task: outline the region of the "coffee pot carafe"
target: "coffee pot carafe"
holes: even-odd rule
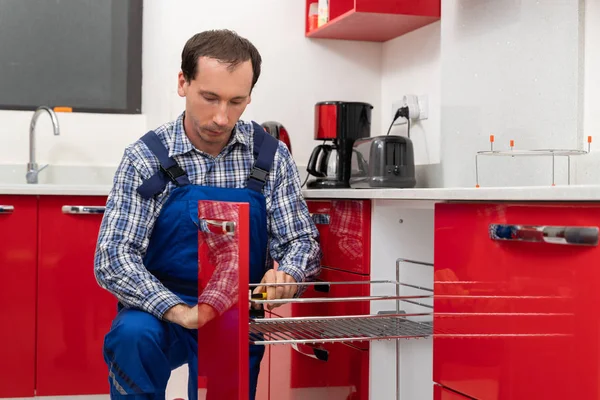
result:
[[[314,139],[324,142],[315,147],[308,162],[307,172],[316,179],[307,182],[307,188],[350,188],[349,182],[351,170],[351,156],[354,143],[357,139],[370,136],[371,122],[371,111],[373,107],[369,103],[337,101],[318,102],[315,106],[315,122]]]
[[[331,179],[336,179],[339,166],[339,155],[337,150],[334,145],[322,144],[314,148],[309,159],[307,167],[307,172],[318,178]]]

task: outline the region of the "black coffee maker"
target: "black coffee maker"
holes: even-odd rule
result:
[[[315,104],[315,117],[314,138],[325,142],[315,147],[308,162],[307,172],[316,179],[307,181],[307,187],[312,189],[323,188],[350,188],[349,182],[351,171],[351,157],[354,143],[357,139],[369,137],[371,132],[371,111],[374,107],[367,103],[358,102],[326,101]]]

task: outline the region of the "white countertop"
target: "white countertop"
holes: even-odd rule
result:
[[[520,201],[600,201],[600,185],[567,185],[561,186],[496,187],[464,188],[428,188],[406,189],[319,189],[305,190],[304,195],[306,199],[333,198],[374,199],[405,200],[436,200],[440,201],[449,200],[462,200],[485,201],[489,200],[504,201],[515,200]]]
[[[462,200],[485,201],[489,200],[506,201],[600,201],[600,185],[571,185],[571,186],[478,188],[438,188],[404,189],[322,189],[303,190],[306,199],[329,199],[333,198],[354,199],[422,200],[438,201],[451,200]],[[107,196],[111,188],[110,185],[43,184],[8,184],[0,183],[0,195],[63,195],[86,196]]]
[[[464,200],[469,201],[600,201],[600,185],[563,185],[558,186],[501,187],[439,188],[395,189],[308,189],[303,191],[305,199],[366,199],[428,201]],[[54,195],[77,196],[107,196],[111,188],[116,166],[68,166],[52,165],[40,173],[40,184],[25,184],[25,165],[0,165],[0,195]]]

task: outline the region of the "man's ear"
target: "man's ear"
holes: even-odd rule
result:
[[[187,92],[189,85],[185,78],[185,77],[182,71],[180,71],[178,75],[178,86],[177,91],[180,97],[185,97],[187,94]]]

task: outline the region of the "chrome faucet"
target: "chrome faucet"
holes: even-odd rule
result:
[[[60,135],[58,119],[54,111],[50,108],[46,106],[42,106],[37,108],[33,115],[30,123],[29,136],[29,161],[27,165],[26,181],[30,184],[38,184],[38,174],[49,165],[47,164],[40,168],[39,169],[35,159],[35,128],[38,118],[44,111],[49,114],[52,122],[54,134],[56,136]]]

